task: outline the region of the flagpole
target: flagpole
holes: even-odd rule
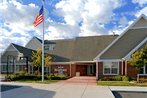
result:
[[[44,19],[45,21],[44,16],[44,0],[42,0],[43,12],[43,29],[42,34],[43,32],[42,37],[42,83],[44,80]]]

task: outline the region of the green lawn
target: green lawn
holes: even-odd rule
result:
[[[98,80],[97,85],[108,86],[147,86],[147,83],[133,83],[126,81],[99,81]]]
[[[43,82],[40,80],[34,81],[36,80],[17,80],[19,81],[15,81],[18,82],[31,83],[38,83],[47,84],[59,82],[61,80],[44,80]]]

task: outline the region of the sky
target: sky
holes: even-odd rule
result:
[[[132,24],[134,20],[135,20],[142,14],[147,15],[147,0],[45,0],[45,6],[44,4],[45,10],[45,39],[47,40],[60,39],[69,38],[73,38],[83,36],[90,36],[109,35],[113,34],[113,32],[120,35],[128,26]],[[35,27],[34,28],[33,23],[42,5],[42,0],[0,0],[0,53],[4,51],[9,45],[10,43],[14,43],[20,45],[25,46],[30,39],[34,36],[35,36],[41,39],[42,37],[42,22],[39,26]]]

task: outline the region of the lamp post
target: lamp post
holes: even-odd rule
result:
[[[28,57],[20,57],[20,59],[26,59],[26,71],[28,72],[29,71],[28,68]]]

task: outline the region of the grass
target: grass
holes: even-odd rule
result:
[[[35,83],[48,84],[59,82],[61,80],[44,80],[43,82],[40,80],[17,80],[19,81],[15,81],[17,82],[30,83]]]
[[[147,87],[147,83],[138,83],[125,81],[99,81],[98,80],[97,85],[108,86],[143,86]]]

